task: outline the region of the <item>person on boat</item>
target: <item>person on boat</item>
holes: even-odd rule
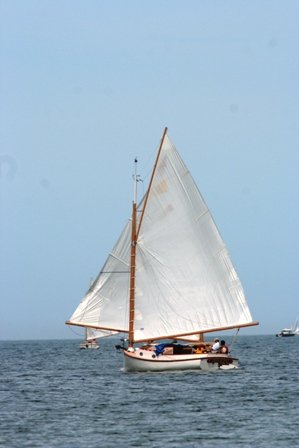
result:
[[[218,338],[215,338],[214,340],[214,344],[212,346],[212,352],[218,352],[220,349],[220,342]]]
[[[220,353],[224,354],[228,354],[229,352],[228,346],[226,344],[224,340],[221,340],[220,345]]]

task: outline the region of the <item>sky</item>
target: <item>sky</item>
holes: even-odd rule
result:
[[[71,315],[100,269],[131,213],[133,160],[138,155],[140,175],[146,182],[164,127],[168,125],[169,135],[191,172],[214,217],[242,283],[253,319],[260,322],[260,326],[242,330],[241,334],[273,334],[294,322],[299,312],[298,288],[299,218],[298,205],[299,151],[299,30],[298,26],[299,2],[288,0],[201,0],[178,1],[96,0],[0,0],[0,340],[78,338],[83,332],[63,324]]]

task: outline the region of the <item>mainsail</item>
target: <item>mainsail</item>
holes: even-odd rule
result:
[[[214,222],[210,212],[186,166],[168,136],[165,134],[146,203],[142,200],[138,207],[137,224],[143,211],[136,247],[134,342],[163,338],[203,333],[226,328],[235,328],[252,324],[252,319],[241,284],[230,259],[227,250]],[[131,221],[129,221],[112,251],[109,255],[103,268],[68,323],[120,332],[129,332],[129,291],[131,228]]]

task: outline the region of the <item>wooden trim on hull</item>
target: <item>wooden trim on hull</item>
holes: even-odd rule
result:
[[[179,363],[191,361],[206,361],[209,363],[218,363],[229,364],[233,362],[234,361],[238,361],[238,359],[236,358],[222,358],[224,357],[218,358],[198,358],[190,359],[192,358],[184,359],[166,360],[158,359],[158,358],[154,360],[139,358],[132,358],[131,356],[131,359],[147,363],[151,363],[155,364],[159,363],[159,364],[163,363],[168,364],[175,363]],[[125,354],[124,352],[124,356],[128,356]]]
[[[228,361],[232,362],[233,361],[238,361],[238,359],[230,356],[219,354],[221,355],[214,355],[205,354],[199,355],[195,354],[187,357],[183,355],[163,355],[168,358],[176,357],[176,359],[161,359],[162,355],[157,356],[151,359],[149,358],[137,357],[134,353],[134,355],[124,350],[124,356],[127,356],[129,358],[140,361],[156,363],[158,362],[162,363],[181,362],[200,360],[210,360],[210,362]]]

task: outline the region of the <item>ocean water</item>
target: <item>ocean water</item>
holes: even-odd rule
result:
[[[299,447],[299,374],[299,337],[287,338],[277,338],[273,336],[240,336],[233,347],[233,353],[240,358],[241,370],[210,373],[201,373],[197,371],[161,373],[125,373],[122,369],[123,361],[122,354],[113,349],[118,339],[104,339],[99,350],[79,350],[79,340],[0,342],[0,447],[37,447],[62,448],[91,447],[141,447],[162,448],[167,447],[261,447]]]

